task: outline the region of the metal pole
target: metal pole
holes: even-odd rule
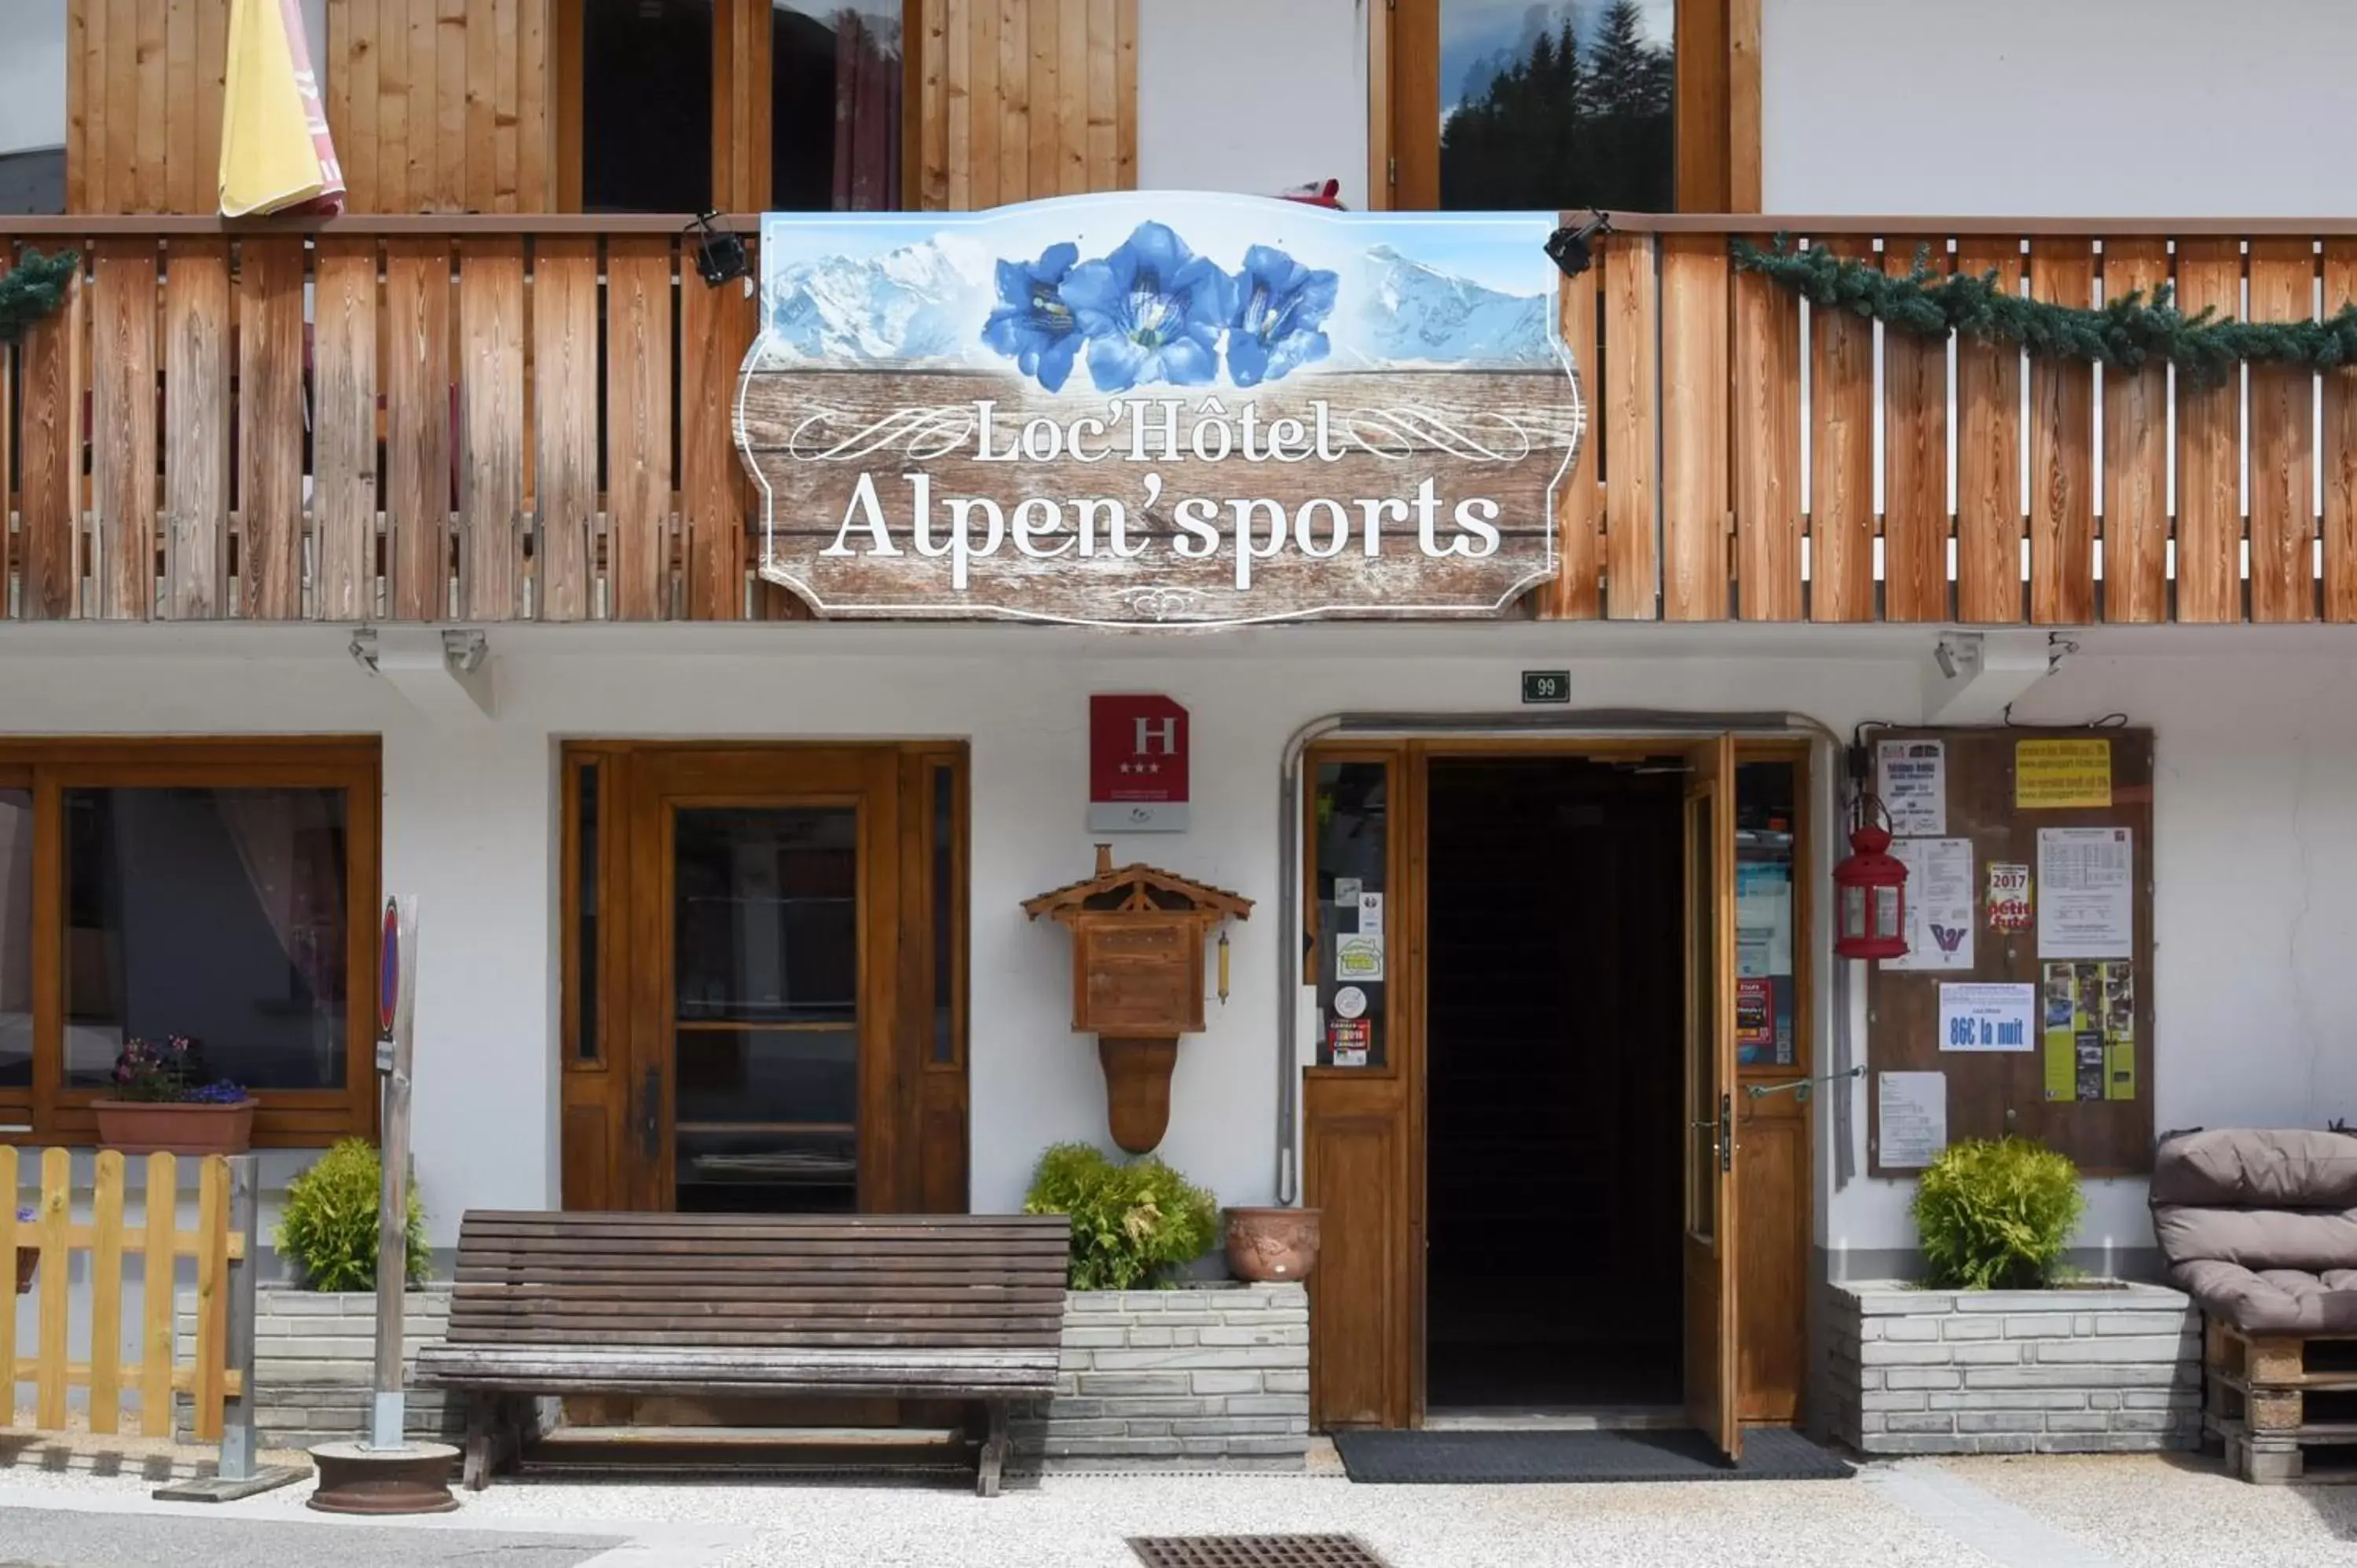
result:
[[[256,1326],[256,1273],[259,1241],[259,1200],[256,1156],[251,1153],[231,1156],[230,1227],[243,1241],[242,1253],[230,1260],[226,1326],[228,1369],[236,1378],[236,1391],[225,1399],[217,1473],[222,1481],[242,1482],[255,1478],[254,1353]]]
[[[406,1256],[406,1187],[409,1149],[413,1020],[415,975],[416,900],[406,897],[388,899],[382,961],[394,966],[390,1026],[379,1046],[377,1064],[382,1080],[381,1178],[374,1388],[369,1448],[382,1450],[404,1447],[403,1344]]]

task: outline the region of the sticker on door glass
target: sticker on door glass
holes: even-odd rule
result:
[[[1355,982],[1381,982],[1384,977],[1384,950],[1383,937],[1353,934],[1338,937],[1336,954],[1336,976],[1339,980]]]
[[[1328,1029],[1330,1065],[1337,1067],[1366,1067],[1369,1063],[1372,1019],[1329,1019]]]
[[[1335,1011],[1342,1019],[1357,1019],[1366,1012],[1367,997],[1361,989],[1354,985],[1344,985],[1336,992],[1333,1003]]]

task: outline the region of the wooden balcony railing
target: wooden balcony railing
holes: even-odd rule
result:
[[[0,402],[9,503],[5,613],[28,618],[328,620],[799,618],[800,605],[756,578],[753,498],[730,443],[737,365],[758,328],[756,303],[737,285],[708,289],[683,262],[678,219],[438,217],[228,228],[205,219],[15,219],[0,250],[80,248],[84,274],[69,306],[14,348]],[[2164,367],[2125,375],[1973,342],[1922,342],[1847,316],[1818,315],[1728,262],[1728,233],[1783,231],[1903,270],[1924,245],[1936,265],[1996,270],[2037,296],[2088,303],[2169,281],[2185,307],[2270,320],[2330,312],[2357,294],[2357,221],[2036,221],[1630,216],[1561,303],[1591,408],[1591,436],[1560,504],[1564,575],[1530,600],[1542,618],[2040,623],[2357,620],[2357,372],[2255,369],[2218,387],[2180,386]]]

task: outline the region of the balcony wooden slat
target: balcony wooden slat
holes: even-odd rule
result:
[[[1817,621],[1863,621],[1874,618],[1874,324],[1846,310],[1813,310],[1810,319],[1813,418],[1809,514],[1811,617]],[[1872,259],[1870,238],[1835,234],[1812,239],[1839,256]]]
[[[468,26],[469,0],[438,0],[438,16],[433,16],[435,142],[422,180],[413,174],[413,196],[421,188],[430,191],[427,200],[437,212],[468,210],[467,174],[475,152],[469,141],[468,42],[468,33],[479,30]],[[413,10],[424,11],[423,0],[413,0]]]
[[[628,620],[661,619],[668,613],[669,516],[673,486],[671,363],[673,326],[671,243],[663,239],[630,235],[611,240],[607,252],[606,446],[610,618]]]
[[[1800,310],[1796,299],[1760,275],[1746,273],[1734,278],[1731,456],[1736,517],[1737,592],[1740,615],[1747,619],[1797,620],[1804,615],[1800,489]],[[1765,244],[1769,237],[1756,234],[1752,242]]]
[[[157,295],[156,248],[151,241],[120,240],[102,242],[96,254],[92,286],[91,413],[91,495],[95,520],[93,571],[97,597],[95,613],[104,618],[146,619],[153,610],[156,556],[157,409],[156,404]]]
[[[1964,340],[1957,344],[1957,615],[1966,624],[2012,624],[2022,619],[2020,441],[2021,354],[2013,345]],[[2023,268],[2018,237],[1966,237],[1957,242],[1956,270],[1981,274],[1996,272],[2001,287],[2018,290]]]
[[[1728,414],[1728,253],[1723,238],[1681,234],[1662,240],[1662,419],[1675,438],[1663,443],[1663,618],[1674,620],[1725,620],[1730,614],[1727,447],[1725,435]]]
[[[567,237],[538,241],[535,249],[532,286],[536,452],[536,494],[539,517],[537,616],[544,620],[567,621],[587,618],[593,607],[592,567],[597,486],[598,255],[595,240]]]
[[[2168,618],[2168,367],[2155,362],[2134,373],[2106,366],[2104,378],[2103,571],[2102,601],[2104,618],[2115,622],[2153,623]],[[2137,293],[2148,297],[2170,277],[2167,242],[2158,239],[2107,240],[2103,259],[2103,295],[2107,303]]]
[[[321,240],[316,257],[314,346],[317,426],[314,451],[315,614],[323,620],[355,621],[373,618],[376,614],[378,327],[378,244],[371,239],[332,238]]]
[[[1593,267],[1587,273],[1563,281],[1558,293],[1559,331],[1574,360],[1591,435],[1577,445],[1572,463],[1556,482],[1555,501],[1559,573],[1544,593],[1541,610],[1548,618],[1595,619],[1601,614],[1604,553],[1601,529],[1602,494],[1597,480],[1598,462],[1593,429],[1602,412],[1594,403],[1601,388],[1596,371],[1599,274]]]
[[[2094,619],[2093,524],[2093,366],[2074,360],[2041,358],[2030,365],[2029,550],[2031,620],[2039,624],[2081,625]],[[2033,240],[2029,271],[2032,296],[2083,309],[2093,305],[2094,253],[2086,240],[2062,238]]]
[[[1088,97],[1092,52],[1090,20],[1091,0],[1028,0],[1032,6],[1059,5],[1057,88],[1053,99],[1058,144],[1057,183],[1052,187],[1029,193],[1034,196],[1079,194],[1090,189],[1087,156]],[[987,147],[988,124],[994,119],[1000,86],[995,72],[986,74],[978,61],[973,87],[977,95],[974,132],[977,156]],[[978,31],[991,6],[985,3],[976,5]],[[976,180],[975,203],[982,207],[982,178]]]
[[[2319,437],[2322,451],[2323,613],[2326,619],[2341,623],[2357,619],[2357,366],[2346,365],[2322,372],[2322,414]],[[2324,242],[2322,263],[2322,313],[2329,317],[2357,298],[2357,242],[2338,238]]]
[[[681,289],[681,362],[680,462],[687,617],[695,619],[739,619],[745,615],[749,487],[736,449],[734,435],[735,391],[737,372],[759,328],[758,298],[731,285],[712,289],[691,278]]]
[[[1948,343],[1888,328],[1884,334],[1884,617],[1892,621],[1939,621],[1950,617],[1948,553],[1949,515],[1947,497]],[[1885,272],[1905,274],[1916,264],[1918,248],[1901,241],[1886,246]],[[1947,258],[1944,245],[1922,252],[1926,264],[1945,273]]]
[[[16,409],[18,437],[20,615],[36,619],[61,619],[77,613],[75,544],[81,434],[74,350],[89,294],[77,275],[58,312],[27,330],[19,345],[20,402]]]
[[[2179,376],[2177,390],[2177,619],[2182,622],[2223,622],[2242,619],[2242,520],[2239,484],[2240,378],[2230,374],[2217,385],[2197,388]],[[2239,242],[2230,239],[2195,239],[2178,242],[2178,304],[2190,316],[2211,308],[2226,318],[2240,315],[2242,266]]]
[[[230,605],[227,544],[230,509],[232,403],[231,363],[231,287],[227,242],[193,239],[171,246],[165,285],[164,614],[175,619],[209,619],[227,615]]]
[[[184,121],[176,107],[183,100],[176,93],[173,121],[176,168],[183,152],[193,153],[193,180],[198,199],[186,210],[210,211],[216,207],[225,91],[229,6],[196,0],[197,40],[194,70],[195,101],[192,113]],[[183,136],[178,131],[185,123],[192,134]],[[185,9],[188,0],[180,0],[180,7]]]
[[[1604,289],[1603,399],[1593,430],[1602,438],[1601,460],[1606,481],[1606,607],[1611,618],[1653,618],[1656,614],[1659,565],[1656,506],[1659,447],[1656,430],[1658,298],[1654,242],[1648,236],[1613,235],[1603,241]]]
[[[2314,373],[2307,368],[2253,364],[2248,372],[2249,442],[2249,549],[2250,618],[2256,622],[2294,622],[2313,619],[2316,614],[2315,527],[2312,501]],[[2309,240],[2276,238],[2254,241],[2249,256],[2249,317],[2259,322],[2311,318],[2315,281],[2314,246]]]
[[[460,244],[459,320],[459,446],[462,613],[473,619],[504,620],[522,615],[524,452],[524,260],[521,240],[470,240]]]
[[[534,211],[554,204],[547,155],[552,143],[548,89],[551,81],[549,26],[552,7],[543,4],[523,4],[518,22],[520,66],[517,74],[516,124],[511,130],[517,145],[517,211]]]
[[[436,620],[447,615],[448,535],[451,501],[450,274],[448,241],[388,241],[385,262],[385,334],[381,348],[385,392],[385,543],[388,613],[393,620]]]
[[[306,252],[302,241],[291,235],[246,239],[239,246],[240,483],[237,501],[242,522],[239,571],[243,585],[243,612],[249,618],[294,620],[303,617],[303,492],[306,414],[304,403]]]

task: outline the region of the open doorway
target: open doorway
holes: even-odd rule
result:
[[[1429,767],[1426,922],[1426,1404],[1434,1411],[1677,1407],[1683,1395],[1681,1244],[1684,947],[1683,799],[1687,768],[1681,757],[1593,758],[1556,754],[1433,758]]]

